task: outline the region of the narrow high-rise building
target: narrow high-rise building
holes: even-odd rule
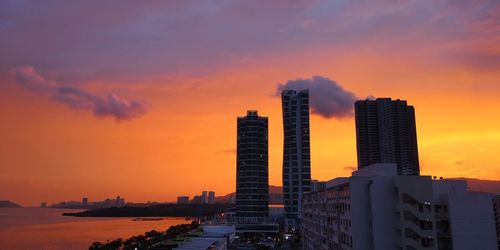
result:
[[[285,218],[297,221],[302,218],[302,204],[303,194],[311,191],[311,171],[310,148],[309,115],[309,97],[308,90],[284,90],[282,93],[282,105],[284,136],[283,175],[283,188],[284,210]]]
[[[375,100],[363,100],[355,102],[355,118],[356,124],[357,146],[358,169],[377,163],[397,163],[398,175],[419,175],[419,165],[414,107],[407,105],[406,100],[392,100],[389,98],[380,98]]]
[[[207,204],[208,202],[208,200],[207,191],[202,191],[201,200],[202,198],[202,204]]]
[[[209,191],[208,196],[208,204],[215,204],[215,192],[213,191]]]
[[[236,216],[238,220],[244,223],[261,222],[263,218],[268,216],[268,117],[263,117],[258,115],[257,111],[248,111],[246,117],[237,117],[237,156],[236,189]]]

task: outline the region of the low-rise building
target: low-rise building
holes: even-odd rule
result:
[[[180,196],[178,197],[177,198],[177,204],[189,204],[189,196]]]
[[[429,176],[407,176],[397,175],[397,168],[395,164],[374,164],[354,172],[351,178],[337,178],[327,182],[325,190],[307,194],[304,198],[304,217],[302,229],[304,249],[405,249],[475,249],[481,245],[481,249],[496,249],[497,246],[491,194],[469,192],[465,181],[453,180],[434,180]]]
[[[126,202],[125,204],[125,199],[120,197],[121,196],[116,196],[118,197],[114,200],[115,202],[115,206],[117,207],[121,207],[125,206]]]
[[[235,236],[235,230],[234,226],[222,225],[211,225],[207,226],[203,226],[203,231],[201,235],[196,237],[192,237],[182,244],[174,249],[179,250],[206,249],[209,250],[227,250],[230,243],[234,240]]]
[[[202,196],[196,195],[195,195],[190,202],[190,203],[195,204],[202,204]]]

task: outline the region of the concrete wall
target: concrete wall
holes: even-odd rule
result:
[[[376,177],[372,177],[371,194],[372,227],[374,243],[374,250],[394,249],[398,249],[398,240],[397,223],[399,218],[396,216],[395,209],[397,206],[397,192],[394,187],[393,176],[378,176]]]
[[[496,238],[493,210],[492,199],[491,195],[487,194],[469,192],[471,193],[453,193],[449,195],[448,203],[453,246],[454,250],[468,250],[489,249],[494,250],[498,249]]]
[[[372,225],[367,223],[371,222],[371,214],[370,191],[370,181],[366,178],[351,178],[350,184],[351,200],[351,213],[352,217],[351,222],[352,224],[351,231],[353,239],[353,249],[360,250],[368,250],[373,249],[372,229]]]
[[[351,190],[351,204],[352,226],[351,230],[353,237],[353,249],[358,249],[362,250],[369,249],[379,250],[392,249],[397,249],[398,243],[397,220],[398,218],[395,213],[395,209],[397,202],[397,193],[394,188],[392,176],[374,176],[370,178],[362,177],[355,177],[351,178],[350,186]]]

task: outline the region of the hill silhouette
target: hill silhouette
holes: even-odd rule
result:
[[[16,208],[21,207],[21,206],[15,203],[8,200],[0,200],[0,208]]]
[[[484,180],[473,178],[447,178],[450,180],[463,180],[467,181],[468,189],[471,191],[491,193],[496,195],[500,195],[500,180]],[[234,200],[235,192],[233,192],[226,195],[216,197],[216,202],[223,203],[228,203]],[[274,194],[283,195],[282,186],[275,186],[269,185],[269,194]]]
[[[485,192],[500,195],[500,180],[484,180],[472,178],[450,178],[450,180],[463,180],[467,181],[468,188],[470,191]]]

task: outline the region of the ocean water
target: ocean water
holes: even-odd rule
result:
[[[95,241],[105,242],[120,238],[125,239],[134,235],[142,234],[147,231],[153,230],[162,231],[167,229],[173,225],[190,223],[183,218],[166,218],[156,221],[133,221],[134,218],[85,218],[61,216],[62,212],[73,212],[81,210],[41,208],[0,208],[0,250],[35,249],[45,250],[62,249],[87,249]]]

